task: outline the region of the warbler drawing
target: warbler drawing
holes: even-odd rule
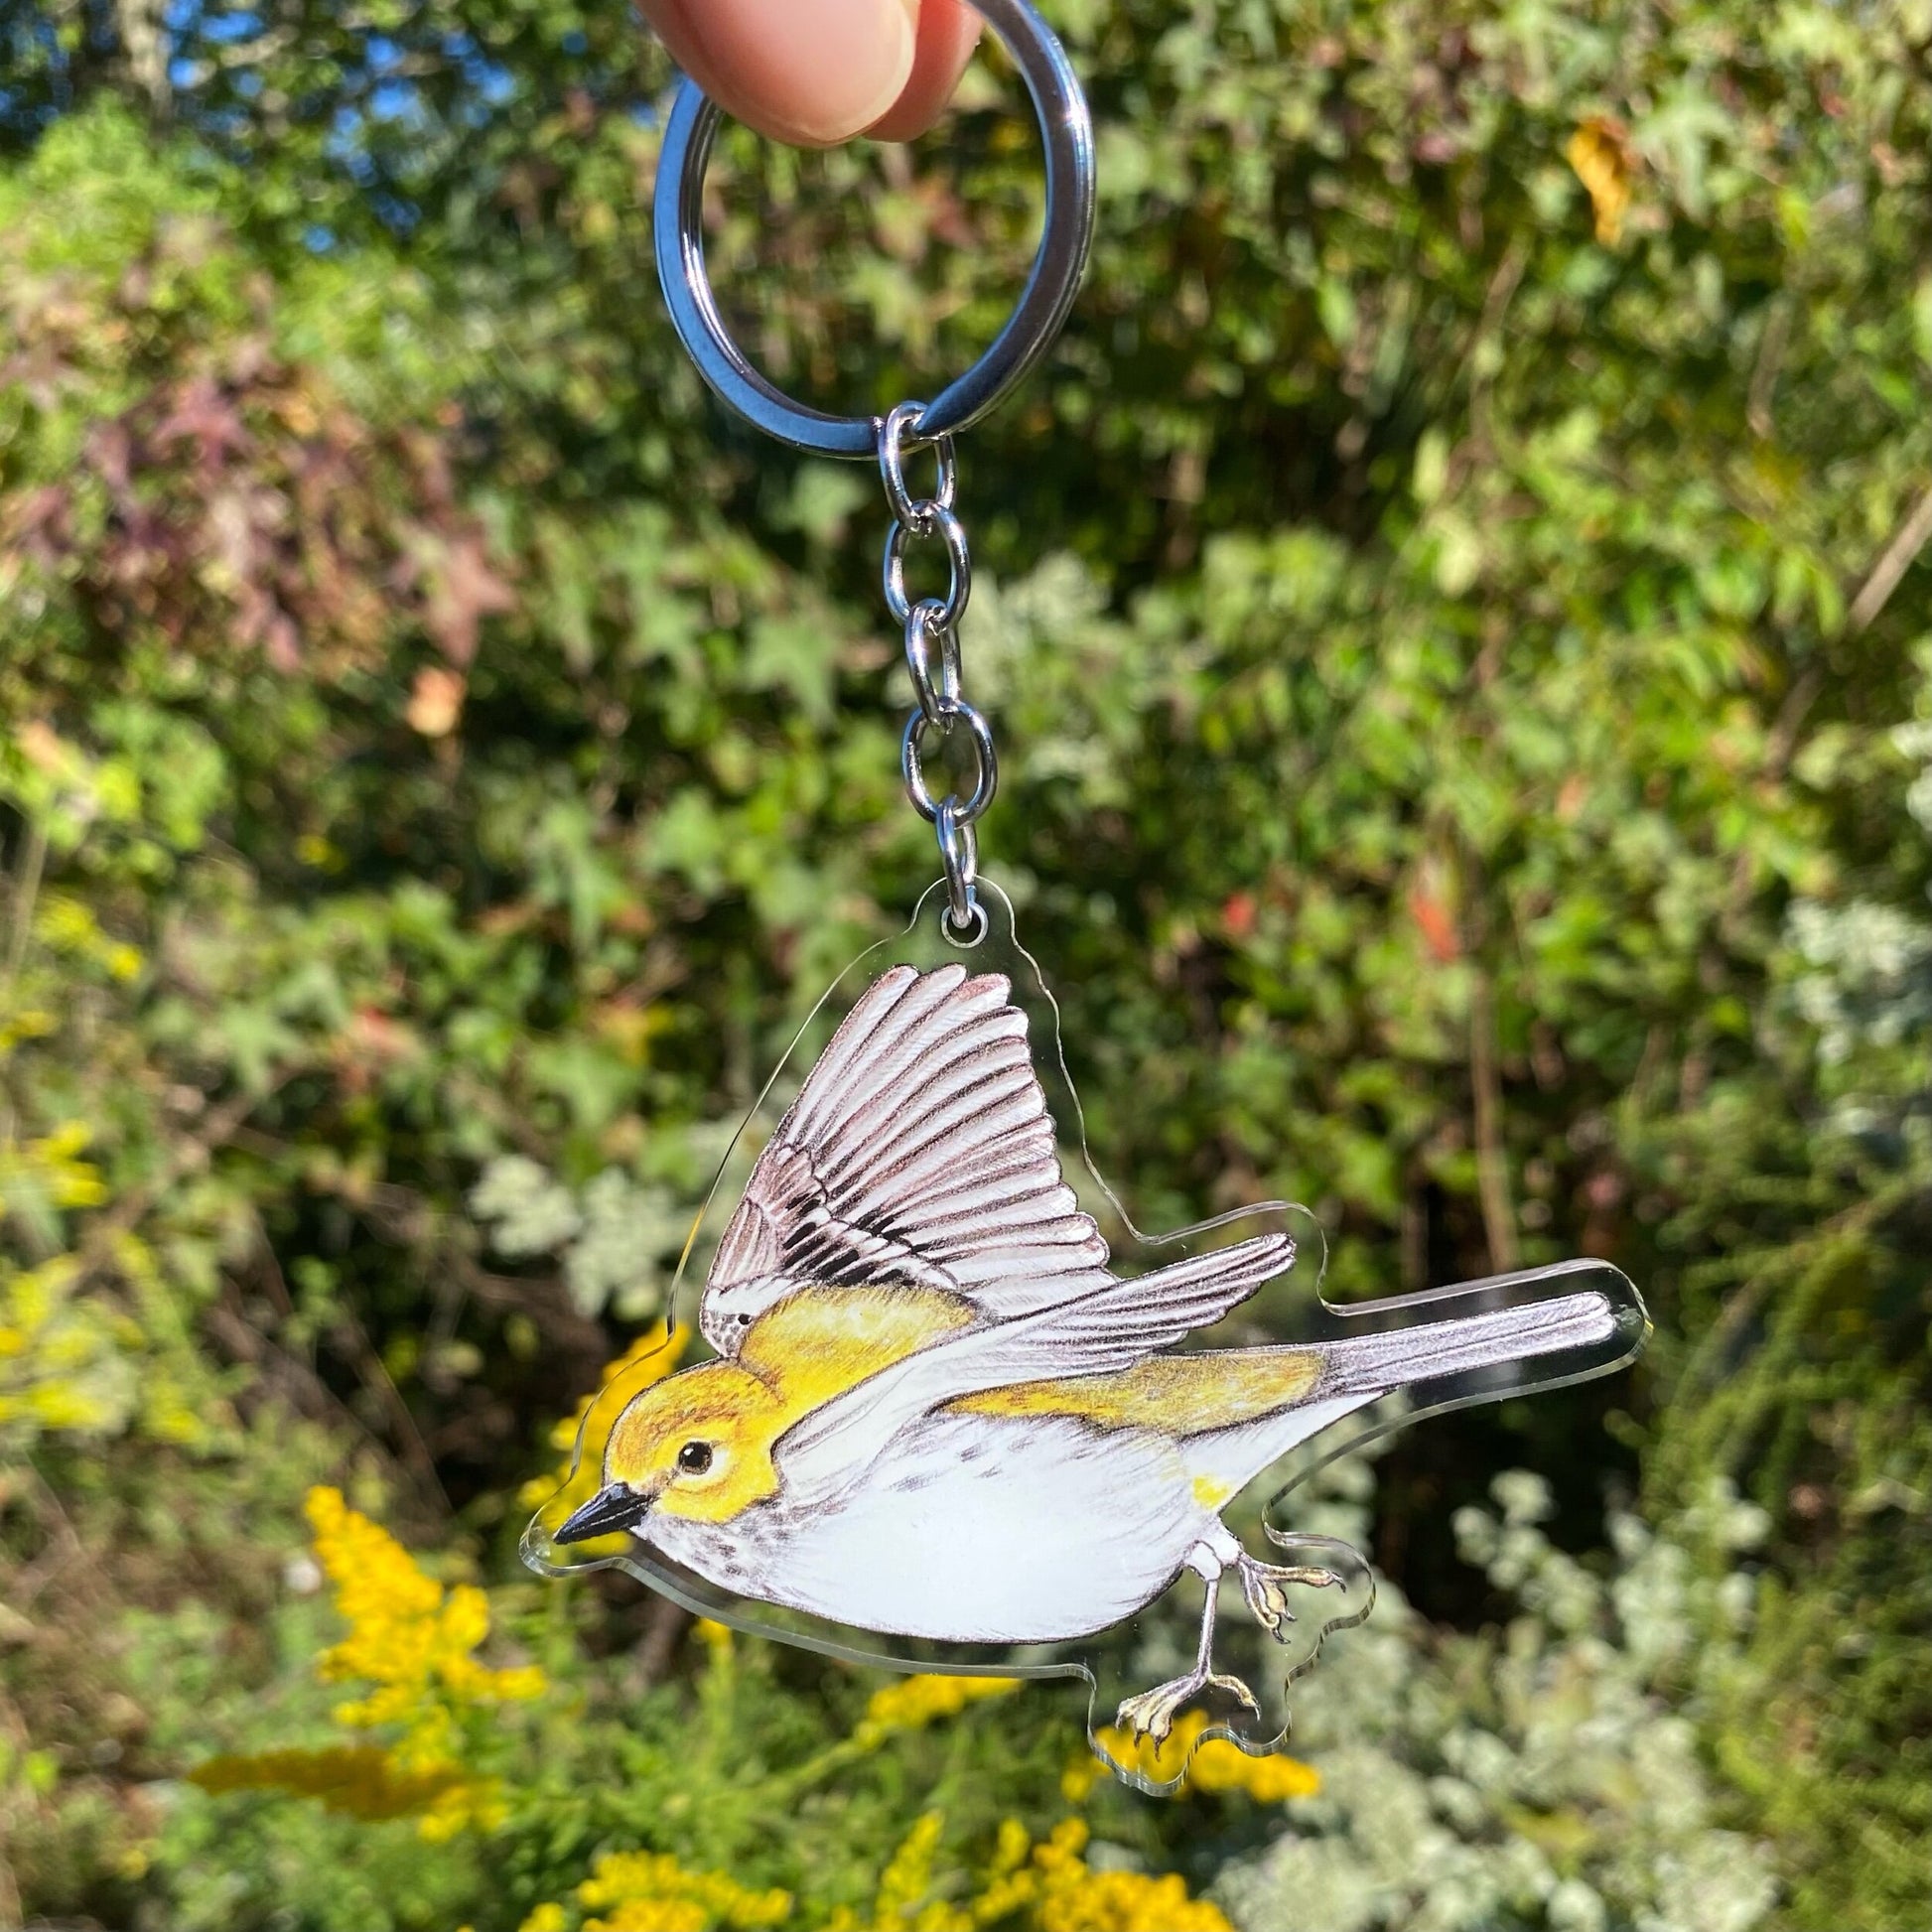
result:
[[[759,1160],[708,1276],[699,1316],[717,1356],[661,1381],[631,1399],[610,1431],[598,1493],[554,1532],[562,1544],[624,1531],[726,1590],[884,1634],[973,1643],[1035,1645],[1089,1635],[1140,1610],[1190,1570],[1206,1585],[1197,1658],[1189,1673],[1122,1704],[1120,1722],[1160,1740],[1185,1702],[1211,1685],[1258,1709],[1248,1686],[1213,1669],[1217,1583],[1231,1571],[1258,1622],[1285,1638],[1291,1587],[1338,1584],[1328,1570],[1262,1563],[1225,1528],[1220,1511],[1253,1480],[1314,1432],[1387,1393],[1476,1369],[1601,1345],[1616,1319],[1603,1294],[1585,1293],[1299,1346],[1176,1350],[1294,1263],[1294,1240],[1271,1232],[1127,1279],[1110,1273],[1108,1245],[1061,1176],[1052,1125],[1007,979],[952,965],[922,973],[901,965],[874,982],[840,1028]]]

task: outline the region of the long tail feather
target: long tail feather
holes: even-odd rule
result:
[[[1480,1368],[1512,1363],[1607,1341],[1615,1328],[1610,1303],[1600,1294],[1584,1292],[1494,1311],[1333,1341],[1324,1345],[1325,1368],[1320,1387],[1322,1396],[1376,1393]]]

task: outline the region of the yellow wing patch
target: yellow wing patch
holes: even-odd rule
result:
[[[1313,1388],[1321,1372],[1318,1354],[1305,1349],[1258,1349],[1157,1355],[1117,1374],[1023,1383],[954,1401],[952,1411],[1005,1417],[1059,1416],[1074,1418],[1104,1429],[1142,1427],[1188,1438],[1259,1419],[1304,1399]]]
[[[752,1325],[741,1344],[737,1361],[775,1389],[789,1417],[799,1418],[874,1374],[974,1321],[974,1309],[965,1299],[940,1291],[907,1287],[871,1289],[805,1288],[775,1304]]]

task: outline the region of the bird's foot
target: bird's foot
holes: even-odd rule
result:
[[[1166,1741],[1173,1728],[1174,1718],[1185,1704],[1204,1689],[1213,1688],[1229,1693],[1257,1717],[1261,1715],[1260,1705],[1246,1683],[1233,1676],[1200,1668],[1120,1703],[1116,1721],[1136,1738],[1148,1737],[1158,1746]]]
[[[1286,1587],[1292,1584],[1317,1587],[1345,1587],[1345,1581],[1338,1573],[1322,1567],[1301,1566],[1281,1567],[1264,1564],[1244,1553],[1235,1561],[1246,1603],[1256,1618],[1278,1641],[1288,1641],[1287,1625],[1295,1620],[1290,1607]]]

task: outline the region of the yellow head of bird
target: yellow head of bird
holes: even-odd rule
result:
[[[730,1362],[714,1361],[681,1372],[639,1393],[623,1409],[608,1438],[601,1492],[560,1527],[555,1539],[563,1544],[637,1526],[648,1511],[703,1522],[723,1522],[777,1491],[778,1481],[770,1450],[782,1426],[774,1394],[758,1377]]]

